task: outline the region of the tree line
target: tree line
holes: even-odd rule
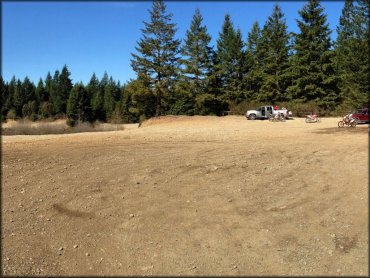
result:
[[[162,115],[220,115],[229,110],[236,110],[248,103],[284,104],[288,107],[313,107],[329,113],[356,108],[367,105],[369,89],[369,0],[345,1],[337,29],[337,39],[333,42],[330,37],[331,32],[324,9],[318,0],[309,0],[299,12],[298,26],[299,32],[293,33],[288,31],[284,14],[279,5],[275,5],[272,12],[262,27],[256,21],[244,40],[240,29],[234,27],[230,14],[226,14],[215,46],[210,46],[211,38],[199,9],[196,10],[183,41],[176,39],[176,25],[162,0],[155,0],[150,11],[150,22],[144,22],[141,38],[132,54],[131,65],[138,76],[122,85],[106,74],[99,80],[94,73],[88,84],[79,83],[73,84],[67,66],[38,82],[37,86],[26,77],[22,82],[14,77],[7,83],[1,77],[2,119],[27,117],[33,120],[43,118],[67,116],[69,123],[73,125],[77,121],[104,121],[137,122],[150,117]]]

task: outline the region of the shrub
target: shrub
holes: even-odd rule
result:
[[[39,115],[40,113],[41,118],[47,118],[52,117],[52,116],[54,113],[54,109],[53,104],[52,104],[49,102],[43,102],[40,106],[39,111]]]
[[[8,119],[12,119],[12,120],[16,119],[16,113],[15,109],[12,109],[8,111],[6,118]]]
[[[34,123],[28,120],[22,120],[14,122],[10,127],[2,128],[2,135],[33,135],[56,134],[66,134],[70,133],[91,132],[102,132],[122,130],[124,129],[124,125],[120,124],[112,124],[102,123],[96,122],[92,124],[88,122],[75,122],[73,126],[66,126],[66,123],[63,121],[47,122],[40,122]]]
[[[29,118],[31,121],[35,121],[38,120],[39,117],[38,116],[36,113],[32,113]]]

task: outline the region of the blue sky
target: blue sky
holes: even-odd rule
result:
[[[105,71],[115,79],[123,83],[136,76],[130,65],[131,52],[135,51],[136,42],[141,38],[140,28],[143,28],[143,21],[149,21],[148,9],[153,5],[150,1],[144,2],[10,2],[2,2],[2,76],[8,82],[14,75],[22,80],[26,75],[36,83],[40,77],[44,78],[49,70],[52,74],[66,63],[69,68],[73,82],[83,81],[86,85],[94,71],[100,79]],[[298,31],[296,21],[298,17],[298,11],[307,3],[303,1],[277,2],[256,1],[234,2],[202,2],[198,1],[180,2],[166,2],[169,13],[173,13],[173,20],[178,26],[177,37],[183,39],[186,31],[190,24],[194,11],[198,7],[201,11],[214,45],[222,25],[225,13],[229,13],[235,27],[242,29],[244,41],[254,21],[258,21],[262,27],[272,10],[273,5],[277,3],[281,6],[286,18],[289,31]],[[336,29],[344,2],[339,1],[333,2],[326,1],[321,3],[325,9],[330,27],[333,31],[332,38],[336,38]]]

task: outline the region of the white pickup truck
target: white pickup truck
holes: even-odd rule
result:
[[[286,119],[292,116],[292,112],[287,110],[286,108],[279,109],[279,107],[275,106],[262,106],[254,110],[248,110],[245,115],[247,119],[251,120],[260,119],[268,119],[270,115],[275,115],[279,114],[279,113],[283,115]]]

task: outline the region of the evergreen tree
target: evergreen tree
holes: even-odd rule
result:
[[[94,115],[94,117],[98,120],[102,121],[106,121],[107,118],[105,109],[104,108],[104,96],[105,88],[108,84],[109,78],[107,73],[105,72],[100,82],[99,81],[98,89],[97,93],[93,95],[92,102],[92,108]]]
[[[201,93],[204,93],[206,89],[206,78],[209,73],[211,65],[211,48],[209,44],[211,40],[211,36],[207,32],[207,27],[202,24],[203,18],[198,8],[196,10],[192,20],[190,28],[186,33],[186,38],[182,50],[184,68],[183,72],[185,76],[185,81],[189,86],[190,92],[195,96]]]
[[[222,87],[222,74],[219,60],[216,52],[212,49],[210,53],[210,58],[211,62],[209,71],[206,78],[206,93],[211,94],[218,97],[222,96],[223,92]]]
[[[41,77],[36,88],[36,98],[39,103],[41,103],[49,100],[49,97],[45,88],[44,83]]]
[[[296,56],[294,70],[297,74],[294,79],[293,85],[289,87],[290,93],[294,98],[304,102],[310,101],[314,101],[324,109],[333,109],[338,102],[338,94],[337,81],[332,60],[333,58],[333,52],[331,48],[330,32],[325,13],[318,0],[310,0],[299,12],[302,19],[297,21],[300,31],[296,36],[295,48]]]
[[[14,99],[15,90],[17,82],[15,76],[13,76],[11,80],[8,84],[7,88],[8,90],[8,94],[5,103],[4,107],[5,105],[4,114],[6,110],[6,114],[7,113],[12,110],[12,115],[13,113],[15,117]]]
[[[53,83],[53,79],[50,73],[51,72],[48,72],[46,77],[45,80],[45,93],[48,98],[48,101],[50,101],[51,94]]]
[[[59,79],[60,74],[59,70],[56,70],[54,74],[52,79],[48,80],[49,74],[48,75],[46,79],[46,89],[49,90],[50,90],[50,100],[52,104],[54,109],[53,110],[54,113],[58,113],[60,111],[60,107],[59,106],[57,110],[57,106],[59,105],[59,94],[60,96],[59,90],[60,92]]]
[[[55,114],[53,102],[54,91],[56,90],[56,86],[54,86],[54,81],[49,71],[45,79],[44,94],[42,92],[42,88],[38,86],[39,90],[40,90],[38,95],[40,99],[39,116],[42,118],[47,118],[51,117]],[[53,78],[56,80],[59,78],[59,72],[58,72],[56,77]]]
[[[27,102],[33,101],[36,100],[36,96],[35,92],[36,90],[35,86],[26,75],[22,84],[22,89],[24,93],[24,101]]]
[[[128,92],[127,88],[128,86],[126,83],[122,88],[122,108],[123,118],[124,122],[134,122],[135,120],[130,112],[130,108],[132,107],[132,100],[131,96],[133,96]],[[129,81],[128,84],[131,82],[133,81]]]
[[[151,22],[144,22],[145,26],[142,30],[143,34],[143,38],[138,43],[136,49],[139,54],[132,54],[131,65],[134,71],[138,74],[138,78],[145,79],[144,83],[151,90],[156,97],[156,116],[163,114],[163,106],[167,106],[163,99],[170,94],[173,88],[173,84],[179,69],[179,57],[178,57],[180,41],[174,38],[176,30],[175,24],[171,22],[172,14],[167,14],[165,3],[161,0],[154,0],[151,12]]]
[[[354,108],[366,105],[368,100],[369,84],[369,27],[368,23],[369,13],[369,1],[363,1],[355,2],[351,0],[346,0],[342,12],[337,30],[338,35],[336,43],[336,54],[335,61],[337,73],[340,79],[339,84],[341,91],[341,97],[345,105]]]
[[[22,110],[23,106],[25,103],[25,94],[23,90],[22,83],[19,79],[18,79],[15,84],[14,88],[13,103],[15,111],[16,116],[18,117],[22,117]]]
[[[74,125],[78,120],[78,122],[85,121],[91,121],[91,110],[89,93],[86,90],[82,83],[77,83],[70,92],[67,104],[67,116],[69,120],[70,125]]]
[[[93,116],[94,120],[95,119],[103,120],[105,118],[101,115],[103,114],[102,108],[102,106],[103,105],[99,106],[100,103],[98,102],[100,90],[99,81],[94,72],[91,78],[86,88],[86,89],[91,99],[91,104]],[[101,103],[102,104],[102,100]]]
[[[70,74],[66,65],[62,68],[61,74],[59,76],[58,89],[58,93],[56,98],[55,107],[57,113],[65,113],[66,111],[66,107],[67,101],[69,97],[70,91],[71,91],[73,87],[72,80],[69,78]]]
[[[1,109],[1,113],[2,119],[1,117],[2,121],[6,115],[8,111],[6,108],[6,102],[9,96],[9,94],[8,90],[7,85],[4,81],[1,75],[0,78],[0,83],[1,89],[0,87],[1,93],[1,101],[2,105]]]
[[[104,88],[104,105],[103,105],[105,113],[107,118],[110,119],[114,110],[115,104],[114,96],[116,87],[114,82],[112,78],[110,78],[107,85]]]
[[[153,91],[149,89],[146,83],[141,79],[137,79],[135,80],[131,80],[127,85],[125,89],[131,101],[131,106],[129,109],[130,117],[135,121],[140,121],[140,120],[152,117],[156,114],[156,108],[157,96],[153,94]]]
[[[62,114],[66,113],[66,106],[69,95],[70,92],[73,87],[72,80],[69,78],[70,74],[66,65],[65,64],[60,73],[58,70],[56,70],[52,82],[51,90],[50,95],[54,108],[56,114],[62,115]]]
[[[226,14],[222,28],[217,41],[217,55],[218,63],[217,65],[219,73],[221,85],[221,90],[224,94],[224,99],[238,102],[244,99],[242,88],[244,72],[244,57],[242,36],[240,30],[235,30],[231,21],[229,14]]]
[[[286,21],[280,7],[275,5],[271,16],[269,16],[262,32],[262,43],[261,47],[264,48],[264,54],[261,58],[262,62],[262,66],[263,78],[258,98],[262,101],[270,103],[285,101],[286,99],[286,91],[288,84],[288,75],[287,75],[289,67],[288,57],[289,49],[289,35],[287,31]]]
[[[262,32],[257,21],[253,25],[251,30],[248,34],[247,44],[246,51],[246,61],[244,81],[244,85],[246,93],[246,98],[250,100],[257,100],[262,83],[262,62],[263,58],[261,46],[262,36]]]

